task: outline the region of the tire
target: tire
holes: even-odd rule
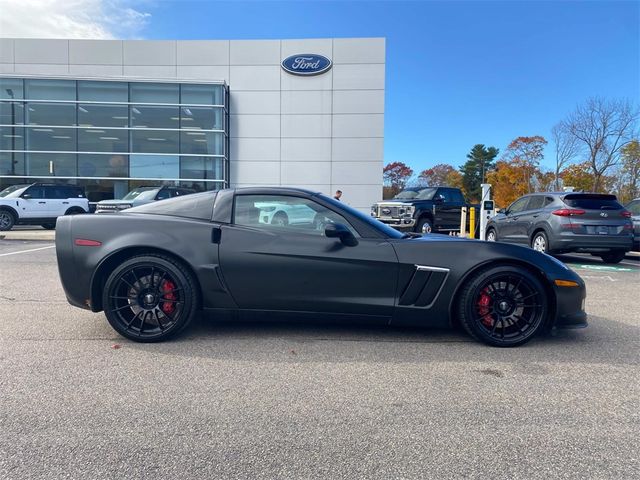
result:
[[[485,240],[491,242],[493,242],[497,241],[497,234],[495,229],[493,228],[489,228],[486,233]]]
[[[127,260],[112,272],[105,283],[102,300],[106,318],[114,329],[121,335],[133,341],[147,343],[167,340],[187,328],[195,316],[198,308],[197,283],[193,276],[183,265],[171,258],[161,255],[150,254],[133,257]]]
[[[81,208],[77,207],[76,207],[72,207],[65,212],[65,215],[74,215],[88,213]]]
[[[611,264],[616,264],[621,262],[625,258],[626,252],[622,250],[616,250],[603,254],[599,255],[603,261],[603,262]]]
[[[526,343],[545,329],[549,309],[546,292],[540,280],[529,271],[519,266],[504,265],[485,269],[472,276],[466,283],[457,299],[457,310],[461,324],[472,337],[489,345],[499,347],[514,347]]]
[[[16,220],[15,215],[11,211],[7,210],[0,210],[0,231],[8,231],[12,229],[15,224]]]
[[[289,220],[287,214],[283,212],[277,212],[272,219],[271,224],[274,225],[282,226],[286,226],[289,224]]]
[[[56,224],[54,223],[46,223],[41,225],[42,227],[48,230],[54,230],[56,226]]]
[[[416,228],[416,232],[419,233],[425,234],[429,234],[433,232],[433,225],[431,219],[426,217],[424,217],[419,220],[417,225]]]
[[[537,251],[544,253],[549,253],[549,249],[548,238],[545,232],[540,231],[535,233],[531,240],[531,245],[530,243],[531,248]]]

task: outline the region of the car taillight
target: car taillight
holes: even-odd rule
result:
[[[620,214],[622,217],[627,218],[631,218],[632,215],[630,211],[626,210],[623,210]]]
[[[554,215],[566,217],[572,216],[581,215],[585,214],[587,212],[585,210],[577,209],[558,209],[552,212]]]

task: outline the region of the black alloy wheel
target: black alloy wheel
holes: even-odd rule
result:
[[[626,257],[626,252],[622,250],[616,250],[614,251],[608,252],[604,254],[600,255],[601,259],[606,263],[615,264],[619,263]]]
[[[78,207],[73,207],[71,208],[65,212],[65,215],[76,215],[86,213],[84,210]]]
[[[107,279],[103,293],[103,305],[106,317],[113,328],[124,337],[139,342],[155,342],[167,339],[185,329],[191,322],[196,314],[197,302],[196,283],[192,276],[182,265],[170,258],[158,255],[145,255],[131,258],[115,269]]]
[[[10,211],[6,210],[0,210],[0,231],[8,231],[12,229],[15,224],[16,220],[14,215]]]
[[[524,344],[545,328],[548,312],[548,303],[543,285],[532,273],[522,267],[505,265],[481,271],[468,281],[458,299],[458,307],[461,323],[467,332],[476,339],[493,346],[502,347],[512,347]]]

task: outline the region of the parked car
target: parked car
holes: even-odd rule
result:
[[[640,198],[633,200],[624,207],[631,212],[634,230],[634,250],[640,251]]]
[[[7,231],[12,229],[14,225],[40,225],[47,229],[55,229],[57,218],[64,215],[71,215],[89,212],[89,205],[82,186],[34,183],[28,184],[11,186],[0,192],[0,231]]]
[[[546,192],[526,195],[518,199],[507,208],[490,219],[487,225],[485,238],[489,241],[498,241],[516,243],[530,246],[536,250],[547,253],[586,252],[601,257],[605,263],[618,263],[632,247],[633,235],[633,226],[630,218],[632,214],[622,206],[614,195],[589,193]]]
[[[188,188],[168,186],[152,186],[150,187],[140,187],[133,190],[120,200],[116,199],[108,200],[104,200],[97,203],[95,213],[109,213],[121,211],[136,206],[138,206],[157,201],[194,193],[196,191]]]
[[[461,211],[463,207],[468,206],[460,189],[449,187],[415,187],[405,189],[399,193],[391,200],[384,200],[375,204],[371,207],[371,216],[399,230],[408,230],[421,233],[460,231],[460,225]]]
[[[490,345],[505,347],[520,345],[549,328],[578,328],[587,326],[584,309],[585,285],[578,275],[554,258],[521,246],[462,239],[455,237],[399,232],[342,203],[318,193],[300,189],[256,187],[205,192],[132,208],[117,215],[87,215],[59,220],[56,243],[59,272],[67,298],[72,305],[97,312],[102,310],[116,332],[139,343],[165,340],[186,328],[200,309],[220,319],[281,319],[347,321],[365,321],[387,325],[461,325],[470,335]],[[265,203],[308,211],[306,220],[291,224],[264,222],[260,212]],[[328,220],[320,231],[315,221],[318,216]]]

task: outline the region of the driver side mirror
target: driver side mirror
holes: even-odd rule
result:
[[[325,227],[325,236],[329,238],[339,238],[344,245],[349,246],[355,246],[359,243],[353,234],[345,225],[341,224],[330,224]]]
[[[496,211],[497,214],[503,214],[507,215],[508,211],[508,209],[502,208]]]
[[[440,204],[443,203],[444,199],[445,198],[441,195],[439,195],[435,197],[434,200],[436,204]]]
[[[20,196],[24,199],[31,199],[32,197],[32,195],[28,193],[26,193]]]

